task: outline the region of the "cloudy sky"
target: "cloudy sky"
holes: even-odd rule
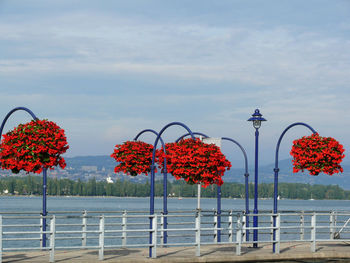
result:
[[[350,2],[346,0],[287,1],[279,0],[254,1],[222,0],[218,1],[204,0],[135,0],[129,1],[107,0],[103,1],[89,0],[0,0],[0,115],[4,116],[15,106],[29,107],[40,118],[44,118],[57,122],[66,132],[71,147],[65,156],[92,155],[103,155],[112,153],[114,145],[133,138],[141,130],[151,128],[158,131],[171,121],[181,121],[192,130],[203,132],[213,137],[230,137],[240,142],[247,150],[250,163],[254,162],[254,129],[247,120],[257,107],[267,120],[260,129],[260,163],[273,163],[277,140],[284,129],[293,122],[306,122],[322,135],[336,137],[350,152],[350,118],[348,114],[350,107]],[[311,133],[305,127],[294,127],[286,136],[280,149],[280,158],[288,158],[292,140]],[[242,155],[235,146],[225,144],[223,150],[235,164],[240,165],[243,159]],[[6,125],[5,132],[19,123],[29,121],[30,117],[24,112],[15,113]],[[164,135],[166,141],[173,141],[185,132],[181,127],[171,127]],[[142,139],[153,143],[155,137],[148,135]]]

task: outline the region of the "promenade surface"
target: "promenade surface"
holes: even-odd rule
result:
[[[183,247],[157,248],[157,254],[158,258],[154,259],[148,258],[148,248],[135,248],[121,249],[105,250],[104,261],[99,262],[135,263],[142,262],[152,262],[156,263],[163,262],[172,263],[185,262],[282,262],[350,262],[350,242],[340,242],[333,243],[318,243],[314,254],[310,252],[310,244],[305,242],[285,243],[281,243],[281,254],[272,254],[272,248],[270,244],[259,244],[259,248],[253,248],[250,246],[242,246],[242,256],[235,256],[235,249],[234,245],[213,245],[201,246],[201,257],[195,257],[195,247]],[[72,250],[70,251],[55,251],[55,262],[82,262],[87,263],[98,262],[98,250]],[[3,262],[34,262],[38,263],[45,262],[49,262],[49,251],[37,251],[35,252],[7,252],[3,253]]]

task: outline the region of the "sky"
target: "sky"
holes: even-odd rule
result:
[[[218,1],[204,0],[148,0],[114,1],[70,0],[0,0],[0,116],[4,117],[12,109],[19,106],[28,107],[39,118],[54,121],[65,131],[70,147],[65,156],[69,157],[87,155],[111,155],[115,145],[134,138],[136,134],[144,129],[153,129],[159,132],[167,124],[175,121],[183,123],[193,131],[202,132],[212,137],[229,137],[237,141],[246,149],[250,165],[254,163],[254,129],[248,119],[257,107],[267,120],[259,130],[259,160],[261,164],[274,163],[276,144],[280,135],[287,126],[295,122],[304,122],[312,126],[321,136],[334,137],[350,151],[350,118],[348,114],[350,107],[350,0],[290,0],[222,0]],[[298,126],[288,131],[283,140],[280,150],[280,159],[289,158],[292,140],[312,133],[304,127]],[[235,145],[224,142],[222,148],[234,165],[243,165],[243,155]],[[30,121],[30,116],[25,112],[15,112],[6,124],[5,132],[19,124]],[[186,132],[181,126],[172,126],[164,132],[164,140],[171,143]],[[154,134],[146,134],[139,139],[154,144]]]

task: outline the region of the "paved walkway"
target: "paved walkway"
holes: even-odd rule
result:
[[[288,262],[350,262],[350,242],[339,242],[333,243],[317,243],[316,252],[310,253],[310,243],[281,243],[281,254],[273,254],[272,249],[270,244],[259,244],[259,248],[253,248],[250,246],[242,246],[242,256],[235,256],[235,247],[232,245],[215,245],[201,246],[201,257],[195,257],[195,247],[185,247],[157,248],[158,259],[152,259],[148,258],[148,248],[136,248],[105,250],[104,262],[121,262],[125,263],[152,262],[157,263],[161,262],[174,263],[182,262],[186,263],[193,262],[279,262],[283,261]],[[98,262],[98,251],[94,250],[71,250],[69,251],[56,251],[55,256],[56,262],[82,262],[87,263]],[[45,262],[49,262],[49,252],[45,251],[38,251],[34,252],[7,252],[3,253],[3,262],[34,262],[38,263]]]

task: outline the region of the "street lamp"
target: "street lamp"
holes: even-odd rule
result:
[[[266,119],[262,117],[262,115],[259,110],[260,109],[256,109],[251,118],[248,119],[248,121],[252,121],[253,122],[253,126],[255,129],[255,171],[254,192],[254,208],[253,212],[254,214],[258,214],[258,145],[259,133],[258,129],[261,127],[261,123],[262,121],[266,121]],[[253,240],[254,242],[253,247],[257,248],[258,246],[257,242],[258,240],[258,230],[254,228],[253,235]],[[253,227],[256,228],[258,227],[258,217],[254,215],[253,220]]]

